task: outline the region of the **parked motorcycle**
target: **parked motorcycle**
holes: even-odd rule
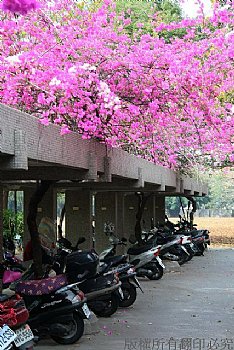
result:
[[[60,344],[72,344],[78,341],[83,334],[84,330],[84,319],[90,317],[90,312],[86,304],[86,299],[83,292],[79,290],[77,283],[69,284],[66,275],[62,274],[57,276],[39,280],[31,280],[18,282],[15,287],[16,292],[22,296],[29,312],[29,316],[28,323],[38,341],[44,336],[48,335],[56,342]]]
[[[105,276],[113,274],[113,273],[118,274],[118,277],[121,283],[121,287],[116,294],[119,299],[118,303],[120,307],[127,307],[131,305],[135,302],[136,298],[136,288],[140,286],[139,282],[136,278],[136,274],[132,269],[130,264],[126,263],[126,256],[110,256],[113,254],[109,254],[106,256],[106,260],[101,259],[101,253],[99,256],[100,266],[98,266],[98,274]],[[68,240],[66,240],[65,245],[66,247],[69,246],[72,251],[79,250],[79,244],[84,242],[85,238],[81,237],[78,241],[75,247],[72,247]],[[60,244],[61,252],[66,250],[66,248],[62,248],[64,243],[60,240]],[[85,294],[89,297],[89,293]],[[93,311],[97,313],[97,310]],[[91,309],[93,307],[91,304]]]
[[[143,240],[144,244],[153,246],[158,247],[156,246],[160,245],[160,258],[164,260],[168,260],[177,261],[181,265],[191,259],[193,255],[190,255],[186,247],[189,243],[188,237],[181,235],[174,235],[169,231],[161,227],[159,228],[154,227],[154,228],[147,232],[143,232]]]
[[[93,312],[98,316],[103,317],[109,317],[118,310],[119,302],[123,297],[123,293],[121,287],[121,283],[115,271],[105,275],[103,273],[99,266],[99,256],[94,250],[88,251],[81,251],[78,246],[86,240],[82,236],[78,241],[74,248],[70,244],[70,249],[63,248],[63,242],[60,241],[60,247],[56,256],[56,261],[54,269],[57,273],[65,268],[65,271],[68,276],[70,281],[74,281],[78,282],[81,289],[87,298],[88,305]]]
[[[12,270],[21,272],[26,271],[26,269],[23,265],[23,262],[18,258],[11,252],[4,249],[3,256],[4,261],[8,268],[12,269]]]
[[[187,236],[191,237],[191,243],[194,245],[190,245],[195,255],[203,255],[204,251],[210,243],[209,231],[205,229],[201,229],[201,230],[197,229],[197,225],[188,221],[186,218],[182,218],[180,215],[178,224],[174,224],[168,220],[168,218],[166,215],[166,225],[170,225],[173,234],[180,234],[189,237]]]
[[[146,245],[138,246],[135,236],[131,235],[128,241],[134,245],[127,250],[128,256],[126,255],[114,256],[116,252],[116,247],[119,245],[126,245],[127,240],[124,238],[120,239],[113,234],[109,236],[110,243],[111,241],[111,246],[103,251],[100,255],[100,260],[105,261],[109,261],[106,259],[116,259],[123,263],[128,260],[130,264],[134,266],[137,276],[142,277],[146,277],[152,280],[157,280],[163,277],[163,270],[165,267],[159,257],[160,250],[160,246],[154,247],[152,243]]]
[[[129,307],[135,302],[137,295],[136,289],[139,288],[143,292],[140,284],[136,276],[135,267],[127,262],[128,258],[127,254],[123,255],[116,255],[117,245],[126,245],[127,240],[124,237],[120,239],[115,236],[112,231],[112,234],[107,236],[109,236],[109,240],[111,244],[107,249],[100,253],[99,257],[100,261],[104,266],[104,272],[110,269],[116,269],[115,271],[118,273],[120,281],[122,282],[121,288],[123,292],[123,298],[119,302],[119,307]]]
[[[57,275],[65,273],[68,279],[69,283],[77,283],[79,287],[85,294],[89,308],[98,316],[106,317],[110,316],[117,311],[119,304],[119,300],[122,296],[121,283],[115,272],[107,276],[98,273],[98,268],[99,262],[98,255],[93,251],[80,251],[78,246],[86,240],[84,238],[80,238],[74,248],[69,244],[70,249],[64,248],[62,240],[59,243],[57,253],[54,255],[50,255],[48,251],[43,251],[43,260],[44,276],[47,277],[52,269]],[[25,280],[33,278],[33,264],[21,278]],[[14,288],[13,284],[10,288]]]
[[[142,292],[143,294],[143,291],[139,282],[136,276],[135,268],[131,264],[127,263],[122,264],[117,266],[113,260],[108,259],[109,263],[104,261],[102,266],[101,264],[102,273],[103,271],[104,275],[108,274],[112,272],[116,272],[121,282],[121,287],[122,293],[121,297],[119,301],[119,306],[122,307],[129,307],[135,302],[137,295],[136,289],[139,288]]]
[[[3,350],[17,349],[22,350],[32,350],[34,347],[33,339],[34,341],[34,336],[28,323],[29,314],[27,309],[23,300],[19,295],[9,296],[4,294],[0,294],[0,349]]]
[[[0,262],[0,273],[2,281],[2,288],[4,289],[8,288],[13,281],[17,281],[18,280],[22,277],[22,273],[18,271],[14,271],[14,270],[9,268],[5,261],[4,260],[1,264]]]

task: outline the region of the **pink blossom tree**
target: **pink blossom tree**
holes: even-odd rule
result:
[[[178,23],[165,24],[158,22],[156,14],[150,17],[154,30],[154,35],[145,34],[139,35],[129,37],[124,29],[130,23],[124,16],[116,15],[115,8],[107,2],[93,13],[73,0],[56,3],[41,0],[39,8],[32,0],[24,0],[30,10],[38,7],[36,11],[19,10],[17,17],[9,11],[1,12],[0,28],[1,42],[0,88],[0,101],[38,117],[40,122],[46,125],[53,123],[61,125],[61,135],[74,131],[81,133],[84,138],[94,138],[111,146],[120,147],[132,153],[156,163],[188,172],[198,165],[223,164],[233,162],[234,120],[233,116],[234,108],[233,86],[234,76],[233,62],[234,56],[233,10],[216,8],[212,18],[207,19],[202,15],[195,20],[184,20]],[[168,43],[159,34],[163,31],[177,30],[184,29],[185,33],[182,38],[173,36]]]
[[[14,107],[38,117],[40,123],[46,125],[53,123],[61,126],[61,136],[74,130],[86,138],[93,138],[112,146],[119,147],[151,161],[174,169],[191,173],[195,166],[211,166],[217,164],[234,163],[234,96],[233,91],[234,71],[233,66],[234,60],[233,3],[229,8],[221,9],[216,5],[213,18],[207,19],[203,16],[203,10],[196,20],[184,20],[178,23],[165,24],[158,21],[157,14],[152,14],[149,20],[151,27],[150,35],[143,30],[143,24],[135,25],[138,29],[135,35],[128,36],[126,28],[131,20],[126,14],[117,16],[114,5],[106,2],[93,13],[74,0],[61,0],[57,2],[42,0],[3,0],[0,15],[0,32],[1,42],[0,65],[0,102]],[[32,238],[37,277],[42,276],[40,242],[36,222],[37,205],[49,187],[51,182],[43,181],[30,201],[28,226]],[[140,233],[140,211],[138,211],[136,233]]]

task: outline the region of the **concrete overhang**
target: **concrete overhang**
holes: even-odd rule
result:
[[[74,133],[61,136],[59,127],[54,125],[44,126],[39,123],[37,118],[4,105],[0,103],[0,181],[5,184],[23,181],[28,181],[44,179],[57,180],[57,187],[81,187],[99,191],[136,191],[140,190],[156,192],[171,195],[188,195],[203,196],[207,194],[207,186],[198,180],[180,175],[171,170],[137,157],[117,148],[108,148],[104,145],[93,140],[84,140],[81,135]]]

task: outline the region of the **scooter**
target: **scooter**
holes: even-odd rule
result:
[[[15,271],[17,271],[21,272],[26,271],[26,269],[23,265],[21,260],[16,257],[12,252],[5,250],[4,250],[3,254],[3,258],[5,262],[6,265],[10,268]]]
[[[180,215],[179,218],[180,220],[178,224],[174,224],[170,222],[166,216],[167,221],[172,227],[174,234],[181,234],[188,237],[188,236],[191,237],[191,242],[190,247],[192,248],[194,255],[203,255],[204,251],[210,243],[209,231],[206,229],[200,229],[200,230],[196,228],[197,225],[190,222],[184,218],[183,219]]]
[[[157,280],[163,277],[163,270],[165,267],[161,260],[159,256],[160,250],[160,246],[155,246],[151,243],[147,245],[146,244],[141,246],[138,245],[135,236],[131,235],[128,241],[134,245],[127,250],[128,258],[127,255],[117,256],[112,257],[116,252],[117,245],[126,245],[126,239],[124,238],[120,239],[112,234],[109,238],[112,245],[108,248],[103,251],[100,255],[100,260],[109,261],[106,259],[117,259],[123,263],[128,260],[130,264],[134,266],[136,273],[137,277],[146,277],[152,280]]]
[[[79,245],[85,241],[85,237],[81,237],[74,248],[69,249],[63,248],[61,243],[55,258],[55,262],[53,265],[53,269],[58,273],[65,271],[70,282],[74,283],[74,282],[78,283],[80,288],[85,294],[89,308],[98,316],[103,317],[108,317],[117,311],[119,305],[119,301],[123,296],[121,288],[121,283],[116,273],[113,272],[106,276],[98,271],[99,265],[99,259],[98,255],[94,250],[88,251],[83,251],[79,250]]]
[[[155,227],[148,232],[144,232],[144,240],[145,244],[151,244],[152,246],[156,246],[160,245],[160,258],[164,260],[168,260],[177,261],[181,265],[188,261],[192,256],[190,258],[190,253],[187,251],[186,246],[189,241],[187,237],[182,235],[172,235],[170,231],[168,232],[164,231],[163,228],[157,228]]]
[[[34,347],[33,339],[34,341],[34,336],[29,325],[27,324],[29,315],[23,300],[19,295],[9,296],[4,294],[0,294],[0,349],[3,350],[17,349],[20,350],[32,350]]]
[[[4,289],[8,288],[13,281],[17,281],[18,280],[22,277],[22,273],[18,271],[14,271],[13,268],[9,268],[7,264],[6,264],[4,260],[1,264],[0,262],[0,274],[2,278],[2,289]]]
[[[122,307],[129,307],[135,302],[137,295],[136,289],[139,288],[142,292],[143,294],[143,291],[139,282],[136,276],[135,268],[131,264],[127,263],[116,266],[115,263],[109,262],[109,264],[104,262],[101,266],[102,271],[104,275],[104,276],[112,272],[113,272],[117,273],[119,278],[121,282],[121,287],[122,293],[121,297],[119,301],[119,306]]]
[[[119,307],[129,307],[135,302],[137,295],[136,289],[139,288],[143,294],[141,286],[136,276],[135,267],[127,262],[128,256],[126,255],[116,255],[116,250],[118,245],[126,245],[127,240],[124,237],[120,239],[118,238],[112,233],[111,235],[108,235],[111,246],[106,249],[100,253],[99,257],[103,273],[104,272],[113,269],[118,273],[120,281],[122,282],[121,288],[123,293],[123,298],[119,302]]]
[[[131,236],[130,235],[129,242],[135,245],[129,248],[127,252],[129,256],[129,262],[134,265],[138,277],[146,277],[152,280],[157,280],[163,277],[164,269],[165,267],[160,257],[159,258],[161,246],[159,245],[155,246],[154,247],[152,243],[140,246],[135,243],[137,243],[135,237]]]
[[[79,290],[77,283],[71,284],[68,283],[66,275],[65,274],[40,280],[31,280],[18,282],[15,287],[16,293],[22,296],[29,312],[29,316],[28,323],[33,331],[33,332],[37,341],[43,337],[49,335],[56,342],[60,344],[72,344],[78,341],[83,334],[84,330],[84,319],[89,318],[90,314],[89,308],[86,304],[86,299],[83,292]]]

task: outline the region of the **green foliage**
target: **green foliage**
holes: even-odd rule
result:
[[[178,38],[183,38],[186,34],[187,32],[185,28],[179,28],[181,29],[167,30],[163,30],[158,33],[159,37],[164,39],[166,43],[171,43],[171,41],[172,39],[177,37]]]
[[[157,2],[157,10],[159,11],[159,15],[161,19],[164,23],[176,22],[182,19],[182,11],[178,2],[177,1],[163,0],[164,1]]]
[[[60,192],[58,193],[57,194],[57,216],[60,217],[61,213],[62,210],[65,204],[65,193]]]
[[[165,200],[166,212],[167,212],[169,216],[173,217],[177,217],[179,216],[181,203],[181,201],[184,208],[187,206],[188,201],[186,198],[180,197],[182,198],[175,196],[177,197],[166,197]]]
[[[166,202],[165,200],[166,207],[166,211],[170,217],[178,217],[180,213],[180,212],[181,202],[183,207],[185,209],[189,208],[188,207],[188,199],[183,197],[181,197],[181,201],[180,202],[180,197],[166,197]],[[204,197],[197,197],[195,198],[197,205],[197,209],[199,209],[205,206],[205,208],[209,208],[210,206],[210,196],[206,196]]]
[[[24,221],[23,212],[19,212],[15,215],[13,211],[9,209],[5,209],[3,213],[3,232],[4,236],[9,237],[13,237],[16,235],[14,234],[19,234],[22,238],[24,231]]]
[[[117,14],[124,14],[125,19],[130,21],[130,24],[124,25],[124,29],[129,36],[133,36],[137,32],[140,30],[141,33],[146,33],[153,34],[152,18],[148,17],[156,11],[156,5],[154,2],[150,2],[144,1],[140,2],[135,0],[126,1],[116,0],[116,10]]]
[[[233,202],[234,194],[234,180],[229,177],[224,175],[223,171],[219,170],[221,171],[216,172],[210,179],[209,187],[210,191],[210,208],[219,209],[234,209],[234,200]]]
[[[8,196],[8,209],[9,209],[13,212],[15,208],[15,204],[16,205],[16,207],[17,211],[22,212],[23,210],[23,206],[24,196],[23,191],[18,191],[18,190],[16,191],[9,191]],[[15,203],[15,199],[16,199],[16,203]]]
[[[138,32],[141,34],[146,34],[155,35],[154,30],[154,25],[155,21],[158,23],[163,22],[168,23],[181,20],[182,16],[182,12],[180,7],[177,1],[164,0],[160,1],[140,1],[134,0],[126,1],[116,0],[116,11],[118,15],[124,13],[125,20],[126,19],[132,20],[129,24],[125,25],[124,28],[128,35],[133,36]],[[185,34],[185,30],[169,31],[162,31],[160,34],[161,37],[165,37],[166,42],[170,40],[169,37],[176,36],[180,36]],[[155,13],[158,15],[155,17]]]
[[[226,173],[222,170],[217,170],[211,174],[205,174],[203,180],[208,183],[209,189],[209,195],[204,197],[196,197],[197,209],[205,208],[208,209],[221,209],[234,210],[234,175],[231,176],[232,172]],[[179,197],[166,197],[166,210],[169,215],[173,217],[178,217],[180,210],[180,201]],[[188,204],[188,199],[181,197],[181,200],[184,208],[186,208]]]

